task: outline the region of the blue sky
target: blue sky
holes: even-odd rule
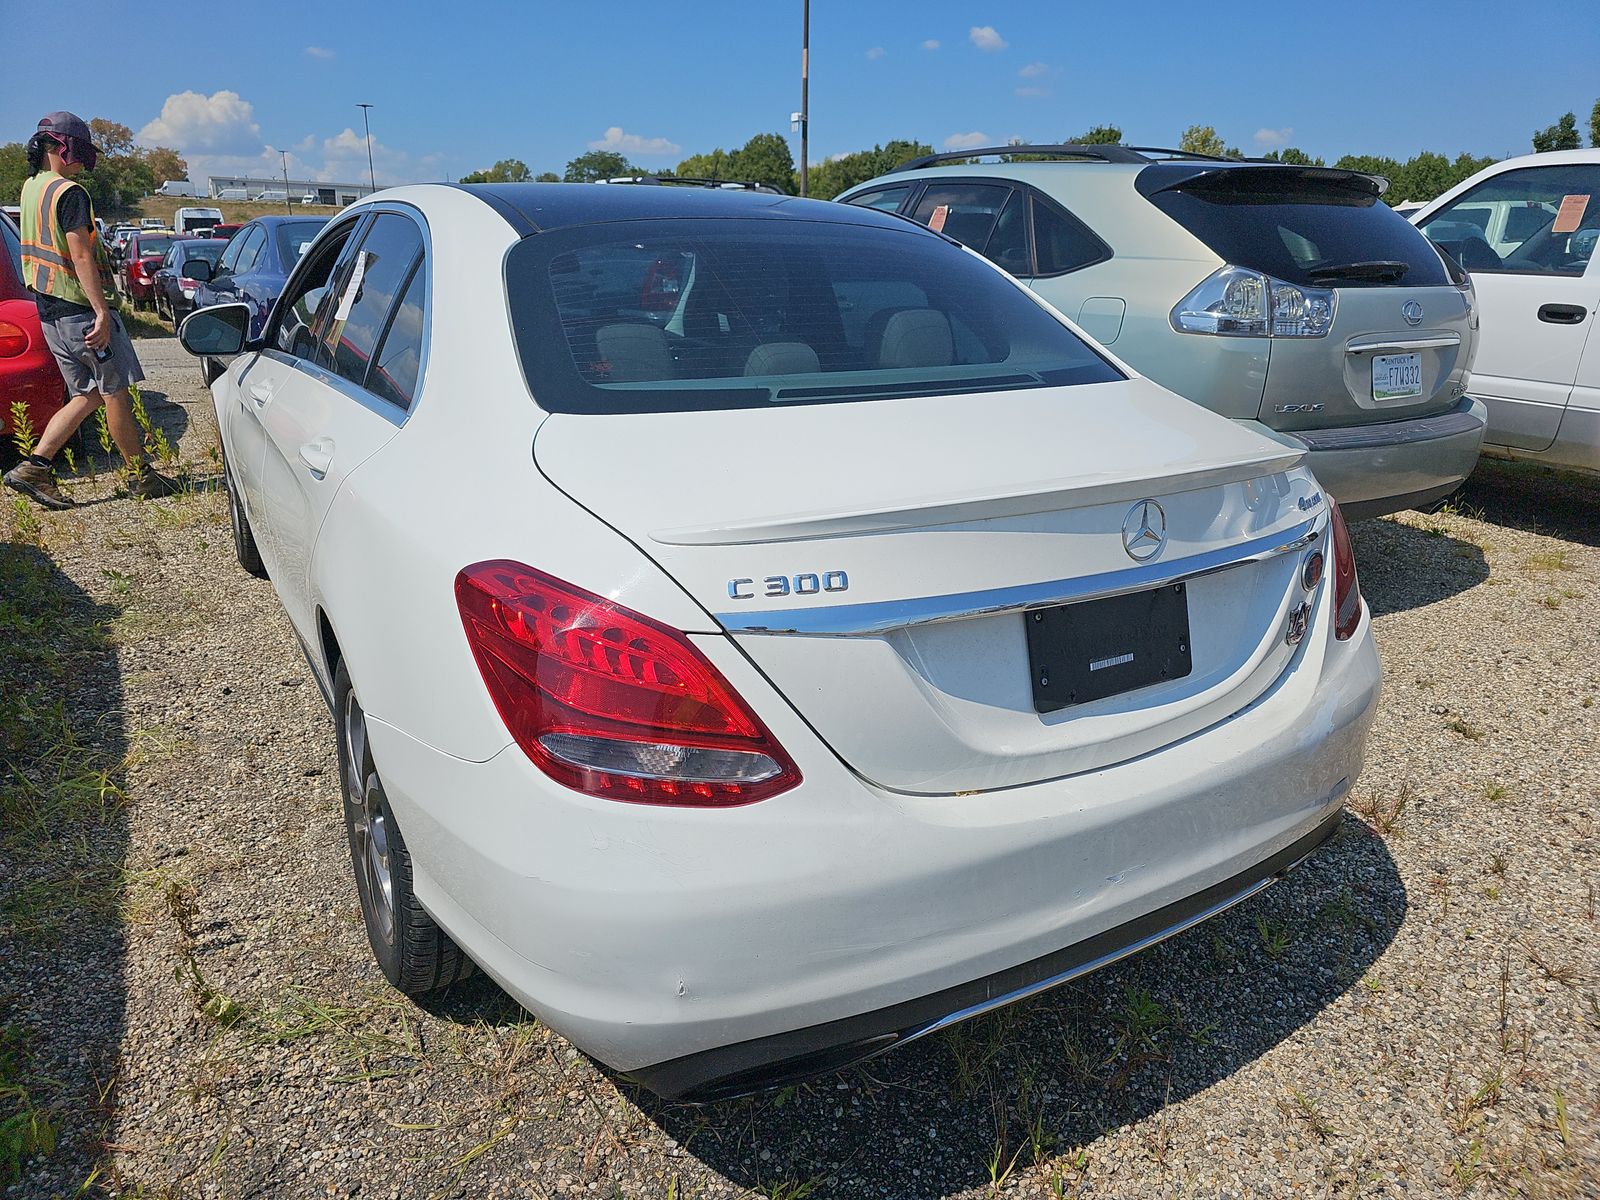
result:
[[[0,100],[0,140],[25,139],[41,113],[58,107],[117,120],[188,155],[196,175],[277,169],[279,150],[289,150],[292,173],[358,180],[367,174],[359,101],[370,101],[379,183],[453,177],[509,156],[555,172],[590,146],[613,145],[644,166],[667,166],[694,152],[738,145],[756,131],[786,132],[798,99],[800,0],[619,0],[566,3],[283,3],[206,18],[191,4],[181,24],[153,16],[155,7],[76,0],[70,17],[101,33],[104,70],[79,76],[77,54],[9,52]],[[1538,32],[1538,17],[1508,21],[1505,0],[1438,5],[1350,0],[1340,5],[1052,2],[812,0],[811,156],[814,161],[900,136],[945,145],[1063,138],[1100,122],[1120,125],[1130,141],[1173,145],[1188,124],[1209,124],[1249,154],[1288,143],[1328,158],[1359,151],[1405,158],[1422,149],[1495,155],[1528,152],[1531,132],[1573,109],[1583,131],[1600,88],[1600,27],[1579,4]]]

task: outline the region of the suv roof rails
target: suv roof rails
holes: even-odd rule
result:
[[[611,184],[676,185],[695,186],[718,189],[756,191],[772,194],[786,194],[774,186],[757,181],[677,176],[639,175],[603,179],[596,182]]]
[[[995,155],[1029,155],[1065,159],[1082,159],[1110,163],[1143,163],[1150,160],[1132,148],[1113,144],[1045,144],[1041,145],[1014,145],[956,150],[922,156],[905,161],[894,168],[895,172],[921,168],[943,162],[959,161]]]
[[[1065,160],[1087,160],[1107,163],[1144,164],[1160,159],[1176,159],[1224,163],[1239,162],[1262,162],[1266,160],[1231,158],[1163,147],[1137,146],[1118,144],[1046,144],[1042,145],[1014,145],[950,151],[923,156],[902,162],[893,171],[911,170],[942,163],[998,155],[1022,155]]]

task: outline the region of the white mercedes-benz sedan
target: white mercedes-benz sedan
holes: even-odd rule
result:
[[[334,218],[300,261],[258,341],[241,305],[198,311],[181,329],[188,350],[230,361],[213,388],[238,554],[245,568],[270,576],[333,711],[353,868],[372,950],[394,986],[422,993],[481,967],[537,1016],[606,1065],[667,1096],[712,1100],[831,1069],[1055,985],[1184,929],[1266,886],[1329,835],[1361,766],[1380,673],[1343,519],[1303,464],[1303,450],[1240,427],[1139,378],[999,269],[941,234],[889,214],[780,196],[660,186],[429,186],[383,192]]]

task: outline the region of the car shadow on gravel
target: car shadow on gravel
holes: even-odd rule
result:
[[[1557,471],[1536,463],[1504,461],[1484,458],[1457,497],[1457,505],[1472,516],[1504,527],[1550,536],[1592,547],[1600,547],[1600,478]]]
[[[1430,606],[1484,583],[1490,576],[1489,565],[1480,546],[1450,536],[1442,525],[1430,523],[1423,529],[1391,520],[1380,519],[1357,522],[1350,526],[1362,595],[1374,617]]]
[[[95,602],[58,568],[47,553],[33,546],[0,540],[0,1196],[75,1195],[103,1156],[103,1135],[114,1106],[126,1007],[124,910],[132,880],[124,868],[128,839],[123,803],[128,742],[116,653],[103,631],[118,610]]]
[[[751,1098],[703,1107],[671,1103],[621,1084],[642,1112],[691,1156],[739,1185],[767,1194],[799,1195],[809,1182],[818,1196],[927,1200],[993,1184],[1009,1170],[1049,1183],[1053,1171],[1070,1190],[1078,1149],[1113,1130],[1133,1125],[1233,1074],[1312,1022],[1324,1008],[1352,991],[1394,936],[1408,907],[1405,888],[1382,840],[1348,812],[1333,839],[1278,885],[1210,922],[1047,995],[969,1022],[837,1075]],[[1262,1095],[1261,1121],[1288,1120],[1296,1095]],[[1304,1091],[1314,1091],[1327,1067],[1308,1067]],[[1148,1136],[1164,1137],[1158,1122]]]

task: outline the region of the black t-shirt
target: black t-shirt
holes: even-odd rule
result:
[[[58,225],[65,234],[89,227],[91,222],[91,203],[87,193],[81,185],[67,188],[56,202],[56,213]],[[44,294],[36,294],[36,302],[41,319],[54,319],[66,315],[80,314],[93,311],[89,307]]]

